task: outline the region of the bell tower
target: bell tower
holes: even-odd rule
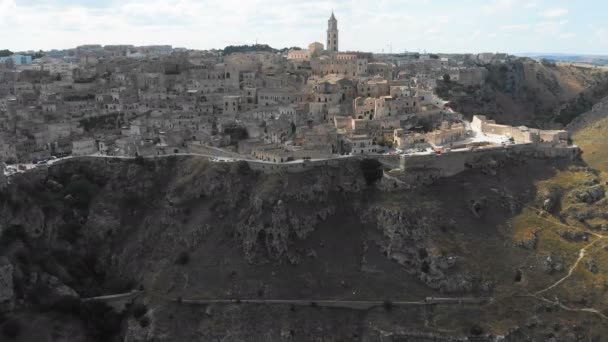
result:
[[[338,28],[338,24],[337,20],[334,15],[333,10],[331,16],[328,21],[327,38],[327,51],[334,53],[338,52],[339,33]]]

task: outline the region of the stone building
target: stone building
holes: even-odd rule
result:
[[[544,130],[529,128],[525,126],[519,126],[517,127],[506,125],[497,124],[494,120],[490,120],[482,115],[475,115],[471,123],[471,127],[475,130],[484,134],[499,135],[509,137],[516,143],[521,144],[533,143],[537,144],[540,143],[554,145],[567,145],[568,143],[569,135],[567,131],[561,130]]]
[[[426,134],[426,141],[431,144],[436,145],[443,145],[451,143],[456,141],[463,140],[466,136],[466,129],[463,123],[451,124],[445,120],[441,125],[440,129],[427,133]]]
[[[331,16],[328,21],[327,38],[327,50],[331,53],[337,53],[339,50],[339,35],[337,19],[335,18],[333,10]]]
[[[89,155],[93,154],[97,152],[97,142],[93,139],[83,139],[81,140],[74,140],[72,143],[72,154],[75,156],[82,156]]]

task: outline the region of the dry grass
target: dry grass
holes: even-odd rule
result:
[[[602,171],[605,180],[608,176],[608,117],[607,117],[579,130],[573,134],[573,140],[583,151],[583,160],[592,167]]]

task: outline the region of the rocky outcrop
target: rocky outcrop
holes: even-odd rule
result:
[[[303,239],[314,230],[316,226],[334,212],[334,208],[330,207],[314,209],[297,214],[285,204],[282,200],[278,200],[274,205],[270,206],[254,200],[253,207],[245,214],[243,219],[236,227],[237,234],[242,241],[243,249],[246,259],[250,262],[254,262],[260,258],[278,259],[284,256],[288,257],[288,262],[298,264],[300,256],[288,247],[297,239]]]
[[[559,256],[551,255],[544,258],[543,258],[541,263],[543,271],[548,274],[563,272],[565,267],[564,266],[563,259]]]
[[[605,189],[603,185],[598,185],[585,189],[581,189],[574,190],[570,193],[570,197],[581,203],[592,204],[604,198],[605,196]]]
[[[0,303],[3,303],[12,301],[15,295],[13,287],[13,266],[10,262],[6,257],[1,257],[0,260]]]
[[[393,209],[382,207],[373,207],[361,216],[363,221],[374,222],[385,237],[380,246],[386,256],[399,264],[409,273],[413,275],[428,286],[444,293],[469,293],[475,290],[486,292],[490,291],[493,286],[492,282],[486,279],[480,279],[465,272],[453,273],[449,271],[457,262],[457,257],[430,253],[429,230],[438,224],[433,213],[425,213],[421,209],[411,208],[407,210]]]

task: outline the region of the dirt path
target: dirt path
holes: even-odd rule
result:
[[[566,280],[572,275],[574,271],[585,256],[587,250],[599,241],[603,240],[603,237],[599,238],[588,244],[579,251],[579,256],[575,262],[570,268],[567,275],[557,281],[551,285],[541,290],[536,292],[535,295],[537,296],[552,289],[556,287]]]

